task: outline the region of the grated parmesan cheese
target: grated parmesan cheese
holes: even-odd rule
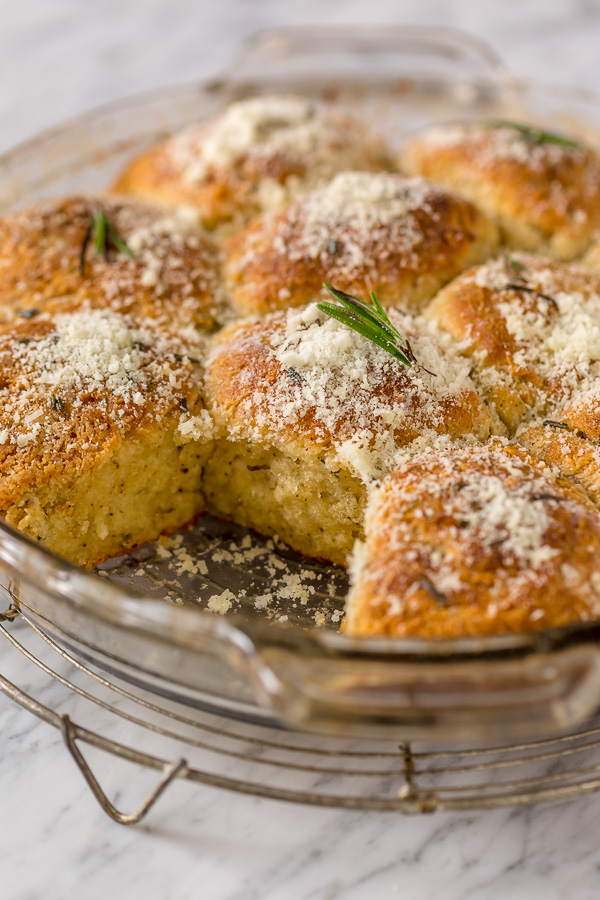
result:
[[[600,375],[600,295],[591,289],[581,290],[568,289],[568,277],[557,268],[525,268],[525,285],[553,299],[553,303],[541,296],[502,290],[493,301],[516,345],[513,358],[516,365],[536,372],[541,376],[545,385],[550,385],[564,397],[576,390],[585,391],[595,385]],[[510,280],[504,260],[498,258],[481,266],[470,275],[463,276],[465,282],[471,280],[480,287],[499,292]]]
[[[392,247],[395,255],[403,253],[410,259],[410,254],[424,241],[424,232],[413,215],[416,210],[429,217],[435,215],[429,203],[434,191],[440,190],[422,178],[409,178],[387,173],[343,172],[334,177],[330,183],[312,192],[292,206],[278,224],[273,241],[273,249],[292,260],[323,258],[327,262],[332,262],[332,245],[335,250],[335,263],[349,273],[358,268],[375,266],[375,256],[384,253],[386,244]],[[248,261],[241,259],[240,268]]]
[[[267,351],[279,365],[279,376],[274,384],[252,384],[240,403],[238,424],[228,424],[233,437],[249,434],[263,440],[265,431],[276,445],[296,436],[303,422],[310,421],[312,440],[325,446],[333,445],[335,458],[330,464],[337,468],[342,463],[367,484],[382,475],[401,455],[429,446],[445,446],[453,427],[454,411],[467,401],[470,405],[469,427],[474,439],[484,431],[486,437],[490,426],[488,413],[474,394],[469,377],[469,362],[453,353],[450,347],[444,349],[432,339],[424,323],[392,310],[389,316],[401,332],[409,336],[415,355],[423,367],[406,368],[384,350],[318,310],[315,303],[305,308],[275,315],[270,321],[283,327],[266,328],[270,341]]]
[[[181,172],[184,184],[192,186],[199,183],[216,170],[228,170],[247,158],[265,161],[283,159],[288,162],[290,171],[306,170],[314,182],[319,178],[344,168],[352,168],[364,162],[366,141],[361,129],[337,113],[331,113],[323,106],[303,97],[278,95],[254,97],[230,104],[222,114],[206,127],[194,127],[174,137],[168,146],[173,165]],[[280,201],[282,197],[265,197],[268,206]],[[269,190],[263,182],[260,187],[263,192]]]
[[[144,416],[160,420],[165,412],[179,408],[181,399],[190,393],[194,364],[188,355],[188,344],[155,326],[151,320],[137,325],[126,317],[108,310],[93,309],[36,318],[27,328],[27,337],[23,340],[24,326],[5,336],[0,352],[0,362],[5,369],[7,385],[0,389],[1,413],[0,445],[13,445],[22,449],[44,438],[68,449],[91,450],[106,438],[110,422],[122,431]],[[186,440],[209,440],[212,419],[204,409],[193,416],[187,411],[180,416],[179,431]],[[86,412],[77,441],[72,433],[73,422]],[[193,344],[193,353],[198,353],[198,346]]]
[[[477,165],[493,167],[499,160],[509,160],[521,163],[531,169],[544,172],[553,165],[558,165],[566,159],[581,157],[585,151],[581,148],[556,143],[536,142],[527,139],[518,129],[509,127],[488,127],[477,124],[467,124],[453,123],[428,129],[425,135],[426,143],[432,146],[452,148],[463,145],[469,149],[477,148]]]
[[[228,589],[227,589],[220,594],[211,596],[207,602],[207,609],[214,613],[221,615],[223,615],[227,613],[236,599],[234,594]]]
[[[418,623],[423,614],[423,588],[439,603],[439,622],[447,621],[448,629],[464,628],[466,634],[477,619],[479,603],[486,619],[496,621],[526,606],[529,599],[535,597],[526,618],[533,623],[547,614],[544,591],[557,595],[549,603],[561,602],[561,591],[568,590],[597,610],[599,605],[594,558],[600,535],[593,509],[559,482],[554,472],[502,440],[441,454],[425,453],[399,469],[372,496],[366,524],[367,542],[356,544],[350,569],[352,589],[348,608],[350,619],[357,613],[353,608],[366,584],[371,585],[362,596],[384,605],[386,617],[398,617],[401,623]]]

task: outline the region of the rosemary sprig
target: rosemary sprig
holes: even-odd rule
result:
[[[407,339],[402,336],[389,319],[374,292],[370,292],[371,304],[367,303],[325,282],[323,286],[338,303],[321,302],[316,305],[318,309],[360,334],[389,353],[406,367],[420,366]],[[430,375],[435,374],[425,369]]]
[[[108,251],[111,246],[133,260],[134,254],[121,237],[115,227],[109,219],[104,210],[98,208],[91,211],[91,220],[85,234],[80,253],[79,264],[80,274],[84,275],[86,253],[91,240],[93,240],[96,255],[107,257]]]
[[[505,255],[504,259],[505,265],[515,280],[524,281],[524,277],[521,273],[525,270],[525,265],[515,258],[508,255]]]
[[[431,581],[429,578],[423,577],[419,580],[420,586],[429,594],[431,598],[441,605],[444,605],[448,603],[448,599],[445,594],[440,591]]]
[[[513,283],[509,282],[499,287],[495,288],[496,291],[501,292],[508,290],[530,293],[541,299],[545,300],[558,309],[558,303],[554,298],[541,292],[536,289],[521,283]]]
[[[65,409],[65,402],[59,397],[53,394],[50,403],[51,407],[58,413],[60,414],[64,413]]]
[[[533,126],[507,120],[490,120],[483,123],[485,127],[494,128],[508,128],[517,131],[525,142],[533,144],[551,144],[574,148],[580,148],[583,144],[561,134]]]

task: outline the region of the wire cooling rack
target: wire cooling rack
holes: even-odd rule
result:
[[[212,714],[173,702],[111,676],[70,654],[13,605],[0,615],[0,634],[4,642],[0,691],[63,734],[64,743],[102,809],[118,824],[140,823],[167,787],[176,779],[257,796],[324,807],[416,813],[503,806],[569,798],[600,789],[600,719],[592,720],[584,730],[556,738],[502,746],[430,745],[330,738],[261,726]],[[157,784],[137,812],[123,813],[111,802],[87,760],[90,748],[159,773]],[[32,667],[26,690],[5,677],[13,654],[22,654]],[[38,699],[54,681],[63,688],[58,708],[52,708]]]

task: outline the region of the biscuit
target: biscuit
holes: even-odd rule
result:
[[[201,488],[202,469],[211,447],[211,422],[201,397],[202,363],[191,354],[188,343],[158,328],[149,319],[139,322],[110,311],[91,310],[35,317],[0,333],[0,513],[7,523],[52,551],[76,563],[88,567],[186,524],[205,508]]]
[[[548,416],[563,405],[574,392],[594,383],[600,374],[600,277],[591,272],[526,254],[514,253],[469,270],[442,289],[425,311],[424,317],[453,339],[473,363],[473,378],[487,401],[492,405],[512,433],[524,419]]]
[[[133,199],[118,197],[74,196],[48,200],[0,219],[0,323],[9,323],[33,310],[59,312],[82,307],[111,309],[116,312],[155,319],[159,324],[180,330],[204,332],[214,330],[223,316],[218,277],[216,251],[193,216],[183,210],[171,211]],[[105,235],[104,251],[98,254],[92,216],[99,211],[131,253],[132,259],[114,244],[110,233]]]
[[[230,221],[241,221],[264,209],[282,205],[293,196],[346,169],[380,170],[393,167],[391,156],[381,140],[368,133],[362,124],[345,114],[308,99],[294,96],[260,96],[233,103],[211,122],[189,128],[151,147],[127,165],[113,186],[116,191],[138,195],[170,205],[189,204],[197,208],[209,229]]]
[[[594,149],[531,127],[508,123],[469,123],[438,126],[418,135],[409,142],[401,155],[401,168],[409,174],[424,176],[456,190],[473,201],[498,222],[504,240],[510,247],[537,252],[561,260],[572,260],[582,255],[590,245],[600,225],[600,154]]]
[[[600,616],[600,517],[583,492],[521,448],[492,441],[486,445],[421,454],[390,474],[373,496],[366,520],[366,543],[357,546],[352,563],[352,585],[343,629],[351,636],[419,637],[425,639],[454,638],[536,630],[592,619]]]
[[[496,426],[493,418],[476,393],[469,378],[469,363],[438,345],[414,319],[392,311],[389,316],[410,341],[419,366],[407,367],[360,335],[322,314],[313,303],[304,309],[273,313],[260,320],[231,324],[218,335],[206,365],[207,407],[214,418],[219,441],[205,471],[205,489],[210,509],[217,514],[279,538],[304,554],[344,564],[356,537],[361,535],[367,487],[383,475],[397,457],[431,446],[442,446],[454,439],[485,440]]]
[[[277,309],[303,305],[319,296],[323,282],[330,282],[340,289],[361,296],[373,290],[384,305],[407,310],[420,308],[441,286],[469,266],[488,258],[497,246],[497,228],[469,201],[419,178],[409,179],[389,173],[346,172],[336,175],[332,181],[290,204],[283,212],[264,214],[225,241],[223,275],[225,288],[233,306],[240,315],[261,314]]]

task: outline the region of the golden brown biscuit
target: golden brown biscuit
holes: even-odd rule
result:
[[[281,205],[302,190],[306,190],[344,169],[378,170],[393,167],[390,155],[381,140],[368,133],[361,124],[347,115],[305,98],[293,96],[260,96],[233,103],[211,122],[191,128],[153,146],[131,162],[120,175],[114,186],[115,191],[135,194],[168,204],[190,204],[199,209],[205,223],[210,228],[233,219],[243,219],[264,209]]]
[[[600,242],[594,242],[581,261],[582,265],[597,272],[600,271]]]
[[[224,284],[234,307],[241,314],[258,314],[287,307],[303,305],[318,296],[325,281],[341,289],[362,296],[372,289],[385,305],[403,309],[417,309],[445,283],[467,267],[490,256],[497,244],[497,228],[471,203],[420,178],[410,179],[389,173],[342,172],[329,183],[294,202],[282,212],[266,214],[254,220],[247,228],[231,236],[224,246]]]
[[[211,423],[200,394],[202,364],[190,354],[189,344],[146,321],[140,323],[110,311],[90,310],[32,319],[0,333],[0,514],[11,525],[53,551],[81,565],[90,566],[134,546],[155,539],[162,531],[180,528],[202,510],[201,470],[210,449]]]
[[[571,402],[557,412],[552,417],[526,427],[517,435],[517,439],[535,455],[583,487],[595,503],[600,507],[600,380],[588,390],[577,392]]]
[[[226,327],[217,337],[207,365],[207,403],[221,438],[206,470],[205,487],[210,508],[218,514],[279,538],[303,553],[344,564],[356,537],[361,534],[366,487],[382,475],[400,454],[410,454],[426,447],[444,445],[451,439],[484,440],[495,424],[474,390],[468,376],[469,363],[435,343],[427,333],[426,327],[399,313],[390,313],[393,322],[410,340],[416,359],[427,368],[402,366],[394,357],[333,319],[329,319],[313,304],[301,310],[275,313],[259,321],[248,321]]]
[[[423,175],[461,192],[498,221],[505,241],[509,246],[541,253],[563,260],[572,260],[586,251],[600,225],[600,154],[594,149],[524,126],[507,124],[495,126],[484,123],[440,125],[415,137],[402,153],[402,167],[408,174]]]
[[[84,305],[89,308],[109,308],[115,311],[154,319],[161,324],[180,329],[214,330],[222,314],[215,251],[194,217],[181,210],[175,212],[127,198],[75,196],[50,200],[0,219],[0,321],[6,323],[35,309],[53,312],[64,311]],[[110,232],[105,235],[105,252],[97,253],[93,214],[101,212],[132,254],[132,259],[116,245]]]
[[[424,312],[425,317],[454,339],[474,363],[473,376],[488,401],[494,404],[499,416],[513,431],[526,415],[551,416],[575,391],[595,382],[600,374],[600,277],[591,272],[525,254],[513,253],[467,271],[444,288]]]
[[[534,630],[588,620],[600,616],[600,517],[583,492],[559,477],[523,449],[493,441],[484,446],[422,454],[391,473],[373,497],[366,519],[367,544],[358,546],[353,563],[353,586],[347,602],[346,633],[357,636],[452,638]]]

